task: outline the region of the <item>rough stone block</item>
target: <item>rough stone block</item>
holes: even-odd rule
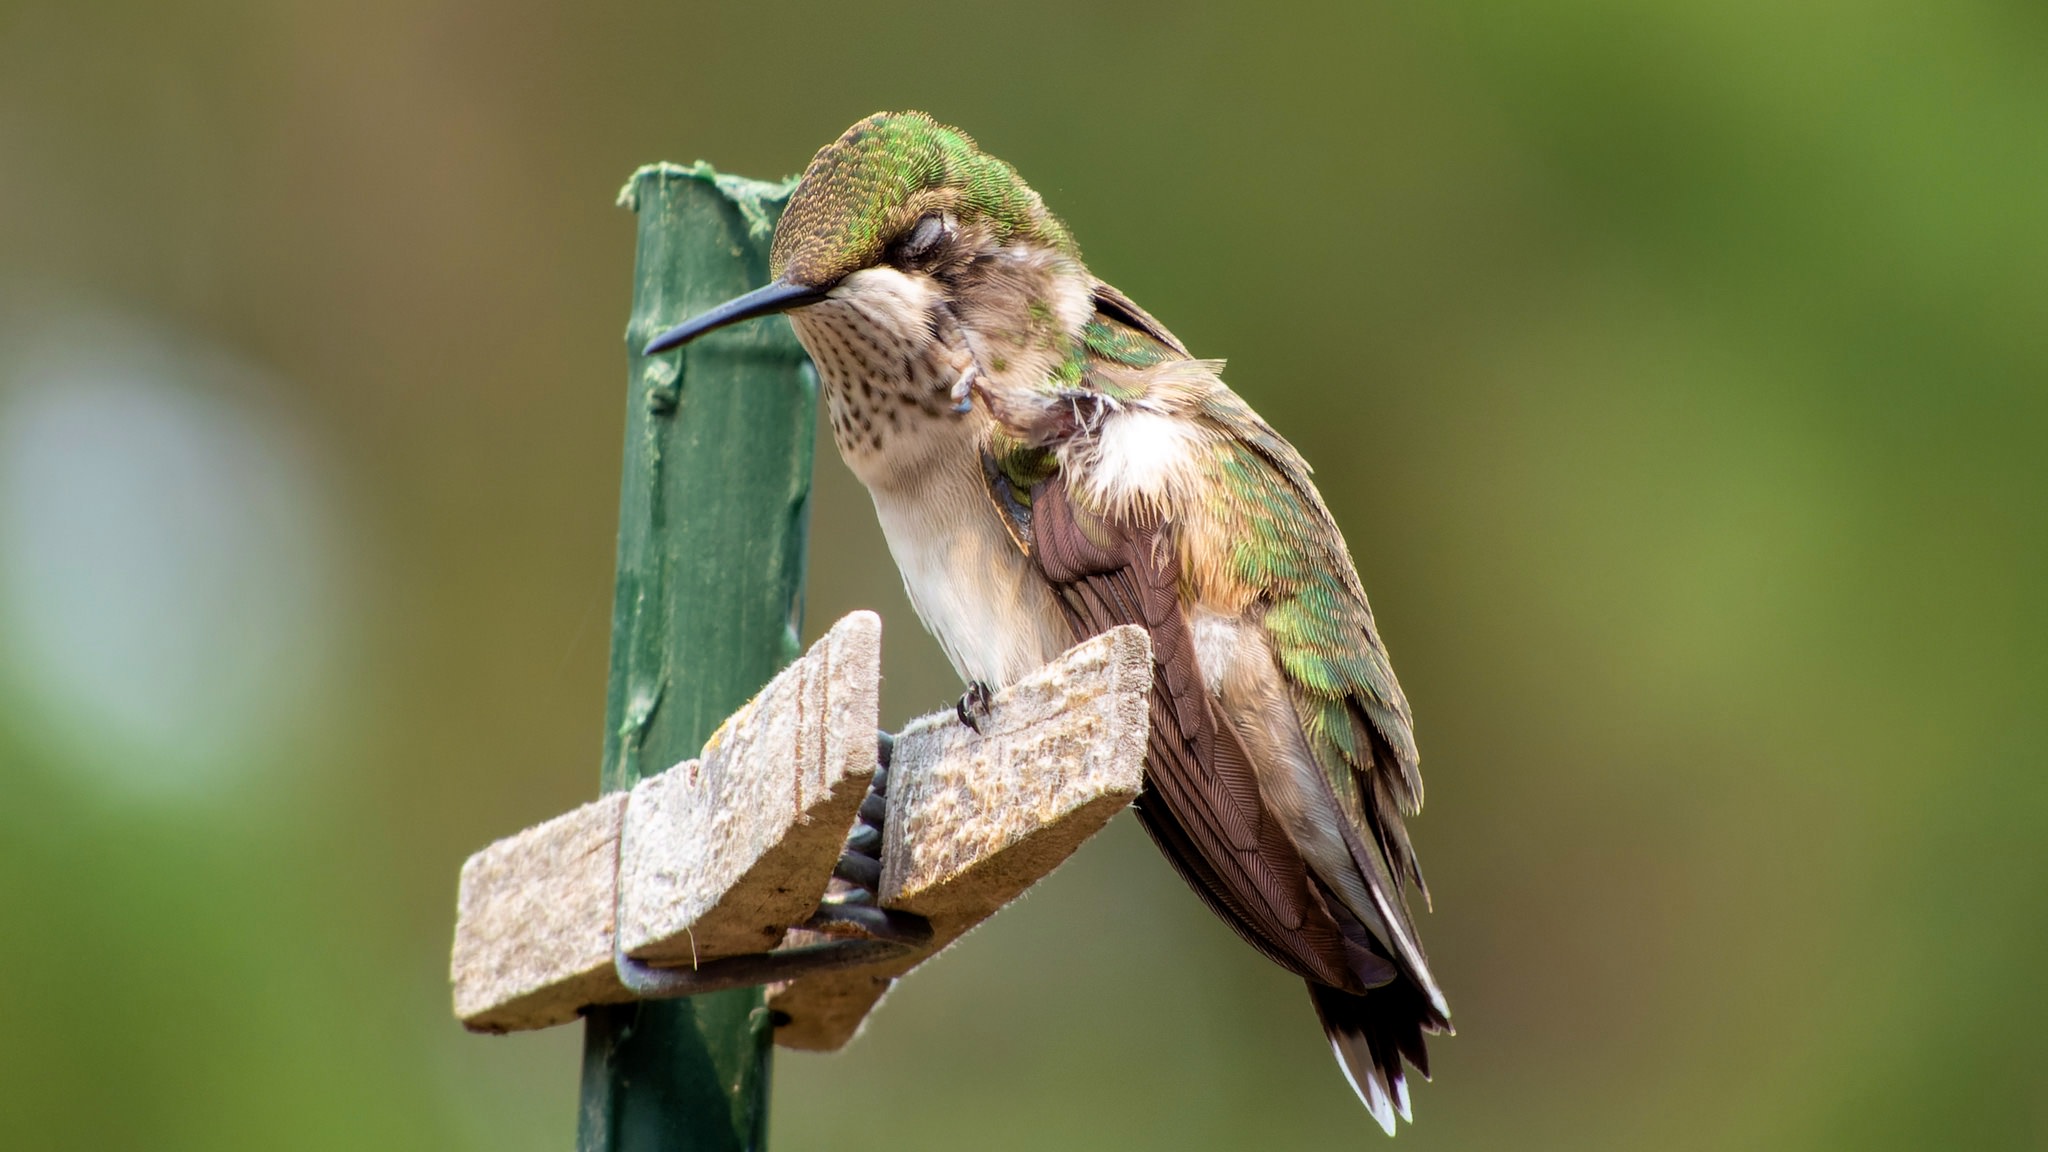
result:
[[[876,765],[881,621],[871,612],[855,612],[845,618],[710,737],[701,757],[643,782],[633,790],[622,830],[619,929],[626,951],[637,959],[665,965],[766,951],[781,941],[788,926],[806,920],[819,903]]]
[[[472,1031],[501,1032],[548,1027],[573,1020],[584,1005],[631,1000],[614,975],[613,918],[620,827],[628,796],[617,792],[486,847],[464,863],[459,884],[457,925],[451,962],[455,1013]]]
[[[631,999],[613,972],[614,934],[637,959],[672,963],[765,951],[779,941],[802,943],[820,939],[800,929],[824,892],[875,766],[880,622],[871,612],[847,617],[718,730],[699,758],[485,848],[463,866],[452,967],[456,1015],[472,1030],[502,1032],[567,1023],[585,1006]],[[878,898],[884,906],[927,916],[935,935],[921,952],[864,968],[816,973],[770,988],[771,1004],[788,1018],[776,1035],[784,1046],[828,1050],[846,1044],[894,979],[941,949],[1050,872],[1137,793],[1141,785],[1152,668],[1144,631],[1123,627],[1081,645],[997,696],[979,734],[964,728],[950,710],[914,721],[895,742]]]
[[[932,921],[935,938],[925,951],[868,968],[816,974],[770,988],[770,1006],[788,1017],[775,1036],[784,1047],[830,1051],[846,1044],[894,980],[940,950],[1048,874],[1136,796],[1142,785],[1152,667],[1149,641],[1143,629],[1124,626],[1077,646],[1057,661],[998,694],[981,734],[965,728],[950,710],[915,720],[896,740],[879,901],[886,907],[919,913]]]

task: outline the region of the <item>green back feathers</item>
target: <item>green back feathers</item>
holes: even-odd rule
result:
[[[1148,368],[1176,358],[1177,354],[1153,337],[1127,325],[1098,315],[1087,321],[1082,334],[1083,343],[1087,352],[1108,362],[1132,368]]]
[[[1071,251],[1071,236],[1009,164],[981,152],[964,132],[939,124],[922,112],[875,113],[852,126],[838,140],[819,151],[806,170],[780,222],[771,249],[771,274],[809,284],[825,285],[878,261],[888,243],[925,211],[943,207],[965,220],[982,221],[1001,241],[1022,235]]]
[[[1236,395],[1220,385],[1199,403],[1200,416],[1224,433],[1216,464],[1231,579],[1259,591],[1268,606],[1263,623],[1295,696],[1296,709],[1313,750],[1345,806],[1365,805],[1354,774],[1379,769],[1383,786],[1410,815],[1420,807],[1421,787],[1408,705],[1393,672],[1342,539],[1310,481],[1308,466],[1298,453]],[[1420,871],[1404,860],[1418,884]]]

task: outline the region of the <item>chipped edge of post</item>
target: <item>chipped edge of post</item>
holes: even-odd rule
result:
[[[668,162],[649,164],[636,169],[621,188],[616,201],[617,205],[637,213],[639,209],[639,187],[644,177],[664,180],[695,179],[711,184],[739,209],[751,237],[764,240],[772,234],[776,218],[770,206],[788,201],[801,177],[791,176],[779,181],[765,181],[719,172],[706,161],[700,160],[689,166]]]

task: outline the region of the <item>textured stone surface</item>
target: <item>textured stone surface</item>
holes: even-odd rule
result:
[[[613,962],[613,915],[619,833],[628,795],[617,792],[491,845],[469,858],[460,874],[457,924],[451,963],[455,1014],[472,1030],[500,1032],[546,1027],[572,1020],[584,1004],[623,1002],[631,998],[616,980]]]
[[[715,733],[699,758],[488,847],[463,866],[451,969],[456,1015],[475,1031],[513,1031],[568,1022],[583,1006],[630,999],[613,972],[614,911],[628,949],[643,959],[707,959],[818,939],[798,929],[821,897],[875,766],[880,624],[870,612],[847,617]],[[895,978],[941,949],[1048,873],[1137,794],[1141,784],[1152,660],[1144,631],[1126,627],[1089,641],[996,697],[981,735],[962,727],[951,710],[915,720],[897,740],[883,853],[882,904],[927,916],[935,929],[930,947],[870,968],[812,975],[771,989],[771,1005],[788,1018],[775,1035],[783,1046],[828,1050],[846,1044]]]
[[[825,1051],[845,1045],[894,979],[940,950],[1052,871],[1137,794],[1141,786],[1152,668],[1149,643],[1142,629],[1126,626],[1089,641],[998,695],[980,735],[964,727],[951,711],[914,720],[897,739],[884,848],[881,904],[927,916],[934,925],[934,942],[923,952],[869,968],[813,975],[771,989],[769,1005],[789,1018],[777,1030],[777,1042],[788,1047]]]
[[[584,1005],[629,1001],[613,970],[614,913],[620,912],[628,949],[644,959],[689,961],[693,936],[702,957],[766,950],[817,906],[876,763],[880,620],[868,611],[846,617],[713,734],[700,757],[477,852],[463,867],[451,964],[455,1014],[473,1030],[501,1032],[545,1027],[572,1020]]]
[[[869,611],[847,616],[714,733],[700,757],[635,786],[626,812],[621,847],[619,931],[628,954],[653,963],[678,963],[769,950],[817,907],[876,765],[881,620]]]

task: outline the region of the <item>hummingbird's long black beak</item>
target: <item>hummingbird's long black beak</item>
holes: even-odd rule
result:
[[[825,299],[829,287],[815,287],[786,280],[777,280],[717,306],[662,333],[645,346],[643,355],[652,355],[672,349],[713,330],[755,317],[784,312]]]

